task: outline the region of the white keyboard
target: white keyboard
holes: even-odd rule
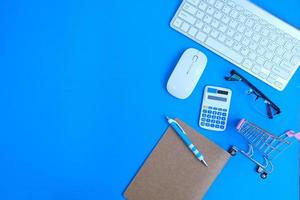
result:
[[[268,13],[247,0],[183,0],[180,6],[171,22],[171,27],[202,45],[261,80],[280,91],[284,89],[300,65],[300,31]]]

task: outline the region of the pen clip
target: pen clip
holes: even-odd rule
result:
[[[180,125],[176,120],[173,120],[173,121],[184,134],[187,135],[186,133]]]

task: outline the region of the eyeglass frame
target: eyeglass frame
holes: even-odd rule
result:
[[[225,78],[226,81],[241,81],[247,85],[252,91],[253,94],[256,95],[256,101],[258,98],[262,98],[265,101],[276,111],[274,115],[272,112],[273,111],[268,110],[269,109],[271,108],[267,107],[267,111],[268,118],[272,119],[273,117],[273,116],[277,115],[281,113],[281,109],[274,103],[264,94],[250,82],[236,71],[235,70],[231,70],[229,78],[228,76],[226,77]],[[233,75],[235,75],[239,77],[240,79],[241,80],[232,78]]]

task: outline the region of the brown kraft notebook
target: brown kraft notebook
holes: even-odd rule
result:
[[[211,185],[223,168],[231,156],[221,148],[191,128],[179,119],[175,119],[183,128],[192,142],[204,156],[207,163],[208,167],[201,163],[186,146],[174,130],[170,126],[167,130],[155,148],[126,190],[124,194],[125,198],[129,200],[201,200]]]

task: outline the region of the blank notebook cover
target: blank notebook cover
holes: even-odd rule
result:
[[[196,158],[170,126],[155,148],[126,190],[124,194],[125,198],[129,200],[201,200],[209,188],[231,156],[221,148],[191,128],[179,119],[175,120],[180,124],[199,151],[203,154],[208,165],[208,168]]]

